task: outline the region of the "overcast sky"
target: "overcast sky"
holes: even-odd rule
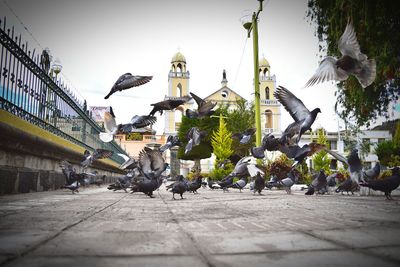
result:
[[[7,17],[8,23],[16,26],[17,31],[23,33],[23,40],[29,40],[30,47],[49,47],[53,56],[61,60],[63,67],[62,72],[90,106],[105,106],[112,105],[117,117],[117,123],[125,123],[134,115],[147,114],[151,109],[150,104],[163,100],[168,88],[168,75],[172,56],[179,50],[186,57],[187,68],[190,72],[190,91],[204,98],[221,87],[222,70],[226,68],[229,87],[248,100],[253,99],[253,54],[252,39],[247,39],[247,33],[240,23],[240,18],[245,10],[256,11],[258,7],[258,0],[213,0],[193,1],[189,0],[107,1],[72,0],[68,1],[54,0],[7,0],[8,4],[33,35],[37,42],[30,37],[4,3],[0,3],[0,14]],[[315,26],[310,24],[305,16],[307,8],[306,0],[264,0],[264,8],[259,17],[259,49],[260,57],[264,54],[271,66],[271,73],[276,75],[277,83],[290,89],[310,110],[320,106],[321,111],[314,126],[322,126],[331,131],[337,130],[338,122],[334,110],[335,99],[334,95],[335,87],[331,82],[305,89],[301,89],[317,68],[319,60],[318,41],[314,35]],[[127,72],[138,75],[154,75],[153,80],[148,84],[125,91],[116,93],[107,100],[103,99],[118,77]],[[282,129],[292,122],[290,115],[282,108]],[[159,117],[155,128],[160,135],[164,128],[164,117]]]

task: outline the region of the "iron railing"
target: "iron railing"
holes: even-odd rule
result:
[[[5,17],[0,23],[0,108],[9,112],[37,126],[92,151],[97,148],[107,149],[115,152],[111,159],[118,163],[122,163],[124,160],[115,153],[126,153],[116,142],[104,143],[99,138],[99,133],[103,130],[90,116],[86,108],[86,104],[75,95],[73,89],[52,73],[48,73],[48,65],[46,69],[43,63],[43,55],[35,54],[35,49],[31,52],[28,48],[28,42],[21,43],[21,35],[16,36],[14,32],[14,27],[7,28]]]

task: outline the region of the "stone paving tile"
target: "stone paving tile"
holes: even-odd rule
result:
[[[172,254],[184,255],[193,253],[193,247],[183,234],[178,232],[171,233],[149,232],[130,232],[120,228],[120,231],[112,232],[84,232],[70,231],[63,233],[55,239],[43,245],[32,253],[36,255],[94,255],[142,255],[161,254],[165,255]]]
[[[73,266],[86,267],[111,267],[109,266],[118,267],[141,267],[145,266],[160,267],[204,267],[208,266],[196,257],[188,256],[150,256],[131,257],[127,256],[107,257],[81,257],[83,256],[75,257],[37,257],[32,256],[28,257],[25,257],[8,266],[17,267],[23,267],[27,266],[34,267],[69,267]]]
[[[23,252],[27,249],[34,247],[37,244],[51,236],[52,232],[48,231],[34,231],[27,229],[19,231],[12,230],[4,231],[0,231],[0,254],[19,254]]]
[[[400,246],[400,228],[372,228],[371,227],[358,229],[356,228],[350,229],[334,230],[312,231],[315,236],[325,239],[331,240],[356,248],[365,248],[372,247],[393,245],[394,246]]]
[[[384,256],[382,257],[390,258],[396,260],[400,262],[400,246],[394,246],[390,247],[386,246],[385,247],[373,248],[367,249],[367,251],[374,254]]]
[[[264,252],[294,251],[303,250],[340,249],[341,248],[329,242],[328,242],[299,233],[293,232],[256,233],[254,233],[244,230],[243,233],[234,232],[227,235],[224,233],[219,233],[203,234],[197,233],[193,234],[195,240],[207,249],[208,254],[241,253]]]
[[[258,254],[226,255],[218,255],[213,257],[213,263],[217,266],[222,266],[241,267],[245,266],[258,267],[272,266],[277,267],[307,267],[314,266],[337,267],[353,267],[357,266],[368,267],[391,267],[398,266],[397,264],[387,261],[351,251],[336,251],[321,251],[293,252],[291,253],[285,252]]]

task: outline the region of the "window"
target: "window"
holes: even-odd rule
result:
[[[229,92],[225,90],[224,89],[221,93],[221,95],[223,98],[227,98],[229,94]]]
[[[265,90],[265,95],[266,99],[270,99],[269,94],[270,96],[270,94],[269,90],[270,92],[269,87],[266,87]]]
[[[176,94],[178,97],[182,97],[182,85],[179,83],[177,86],[176,90]]]
[[[332,150],[337,150],[337,141],[331,141],[329,143],[331,151]]]

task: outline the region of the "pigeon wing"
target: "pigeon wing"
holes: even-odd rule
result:
[[[281,86],[280,85],[276,91],[275,91],[274,95],[290,114],[295,121],[301,121],[305,119],[310,113],[301,100],[299,99],[287,89]]]
[[[104,115],[103,119],[104,121],[104,127],[107,133],[115,133],[117,129],[116,121],[112,114],[109,112],[105,112]]]
[[[93,153],[93,158],[94,160],[99,159],[108,158],[112,156],[113,155],[113,151],[102,149],[96,149]]]
[[[261,175],[264,175],[264,172],[255,165],[253,164],[248,164],[247,167],[247,169],[250,175],[250,177],[254,177],[256,176],[259,171]]]
[[[318,68],[315,73],[308,81],[305,85],[304,87],[309,87],[319,83],[332,80],[341,81],[346,80],[348,77],[347,73],[336,66],[337,59],[333,57],[328,56],[321,62]]]
[[[118,89],[121,90],[129,89],[130,88],[135,87],[148,83],[152,78],[152,76],[136,76],[128,75],[130,76],[125,76],[125,78],[118,83],[119,87]]]
[[[338,153],[334,151],[328,149],[324,149],[325,151],[331,155],[336,159],[347,165],[348,165],[348,162],[346,158]]]
[[[360,61],[363,61],[367,59],[367,57],[365,54],[361,53],[360,47],[356,37],[356,34],[352,25],[349,20],[344,32],[340,38],[338,42],[338,47],[342,55],[347,55]]]
[[[146,115],[140,116],[136,115],[132,117],[131,122],[133,127],[136,128],[142,128],[151,125],[155,123],[157,119],[155,116],[150,116]]]
[[[207,102],[195,94],[194,93],[190,93],[190,94],[197,104],[198,105],[198,109],[206,103]]]

